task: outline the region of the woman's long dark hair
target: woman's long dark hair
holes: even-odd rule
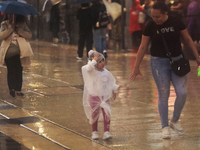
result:
[[[22,15],[16,15],[15,13],[16,17],[16,23],[25,23],[27,21],[27,17]],[[3,21],[8,20],[8,18],[7,14],[5,14],[3,20]]]
[[[18,15],[16,17],[16,23],[25,23],[27,21],[27,17],[26,16]]]

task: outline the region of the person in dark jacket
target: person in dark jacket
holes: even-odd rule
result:
[[[53,36],[53,41],[56,45],[58,42],[58,35],[60,28],[60,18],[61,20],[60,15],[60,10],[59,6],[60,8],[60,2],[62,1],[59,1],[53,5],[51,9],[50,16],[50,31],[52,32]]]
[[[93,3],[92,7],[91,5],[93,22],[94,34],[94,42],[96,51],[102,53],[106,59],[107,57],[107,52],[106,43],[106,39],[107,25],[100,27],[102,26],[98,26],[97,21],[98,23],[99,17],[100,12],[105,12],[106,10],[106,8],[102,1],[103,0],[98,0],[94,2]]]
[[[79,35],[78,50],[78,54],[77,59],[82,59],[83,55],[84,46],[86,41],[87,56],[88,56],[88,52],[93,48],[93,39],[92,22],[92,18],[91,14],[92,14],[91,10],[90,5],[89,3],[83,3],[82,5],[81,3],[81,8],[79,9],[77,14],[77,18],[79,21]]]
[[[188,32],[195,43],[199,43],[200,39],[200,21],[198,13],[199,15],[200,13],[200,4],[199,0],[192,0],[188,6],[187,17],[188,15],[187,20],[187,26]]]

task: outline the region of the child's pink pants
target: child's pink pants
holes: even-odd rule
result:
[[[102,110],[104,121],[104,132],[109,131],[110,123],[110,118],[108,122],[106,119],[106,114],[104,110],[105,109],[98,107],[100,108],[95,109],[97,110],[93,112],[92,115],[92,119],[95,119],[99,113],[100,109]],[[101,101],[99,97],[97,96],[90,96],[89,101],[91,107],[93,110],[96,106],[96,105],[101,103]],[[98,131],[98,118],[97,121],[92,124],[92,131]],[[106,102],[107,103],[109,103],[108,99]]]

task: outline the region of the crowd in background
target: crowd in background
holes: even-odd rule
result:
[[[137,51],[141,41],[142,32],[145,26],[151,19],[151,10],[154,3],[158,2],[167,4],[168,8],[168,11],[169,15],[173,15],[178,17],[179,18],[184,22],[187,27],[189,33],[195,43],[199,43],[200,37],[200,1],[198,0],[189,0],[191,1],[177,0],[172,1],[166,0],[147,0],[142,3],[140,0],[132,0],[132,6],[130,9],[130,13],[129,32],[132,36],[132,49],[136,51]],[[144,22],[139,22],[140,18],[141,17],[144,17]],[[141,13],[145,14],[142,16]]]
[[[127,25],[129,25],[129,32],[131,36],[132,40],[132,49],[137,51],[141,41],[142,32],[144,28],[151,18],[151,8],[155,2],[162,2],[168,5],[169,9],[169,14],[178,16],[186,24],[189,33],[195,43],[199,43],[200,37],[200,18],[199,20],[200,12],[200,4],[199,0],[176,0],[172,1],[168,0],[129,0],[133,2],[129,12],[129,18],[126,18],[127,22]],[[44,0],[42,8],[42,12],[40,15],[41,21],[41,25],[39,25],[41,32],[46,32],[47,30],[51,31],[51,35],[53,36],[52,42],[56,45],[60,42],[61,43],[68,44],[75,41],[71,36],[72,32],[70,28],[66,26],[70,23],[62,13],[61,0]],[[110,23],[107,27],[106,32],[106,40],[111,39],[119,42],[122,40],[121,29],[122,31],[121,15],[114,19],[110,16]],[[84,49],[85,40],[78,38],[77,45],[82,42],[81,47],[79,44],[79,51],[83,51],[81,50]],[[112,3],[118,3],[119,5],[122,3],[121,0],[106,0],[107,2]],[[77,53],[77,57],[82,58],[82,52]],[[87,52],[90,48],[90,44],[86,44]],[[145,19],[141,23],[141,17],[145,17]],[[22,0],[17,0],[24,3],[28,1]],[[42,40],[46,33],[41,34]],[[74,24],[71,28],[76,28],[77,25]],[[89,3],[89,7],[92,7],[93,3]],[[97,29],[96,28],[93,24],[93,29]],[[78,22],[81,19],[76,18]],[[77,31],[80,38],[80,33]],[[103,0],[100,0],[101,2],[103,4]],[[93,47],[93,41],[91,40],[89,41],[92,42]],[[128,14],[128,11],[124,12]],[[70,22],[71,25],[74,22]],[[49,35],[48,38],[52,38]],[[106,48],[100,51],[106,50]],[[81,9],[81,4],[79,6]],[[78,14],[78,10],[77,12],[76,16]],[[95,40],[94,45],[95,47]],[[30,23],[30,17],[29,20]]]

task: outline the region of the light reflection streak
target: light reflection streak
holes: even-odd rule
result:
[[[44,134],[44,130],[43,126],[40,122],[36,122],[35,125],[36,126],[40,129],[38,129],[39,134],[46,136],[46,134]]]
[[[122,144],[114,144],[113,147],[121,147],[124,146]],[[126,145],[124,144],[124,145]]]
[[[31,92],[37,94],[41,96],[46,96],[40,93],[29,90]]]
[[[29,83],[29,86],[32,87],[36,88],[37,87],[41,87],[41,85],[44,87],[48,87],[46,85],[36,82],[35,84],[31,83]]]

